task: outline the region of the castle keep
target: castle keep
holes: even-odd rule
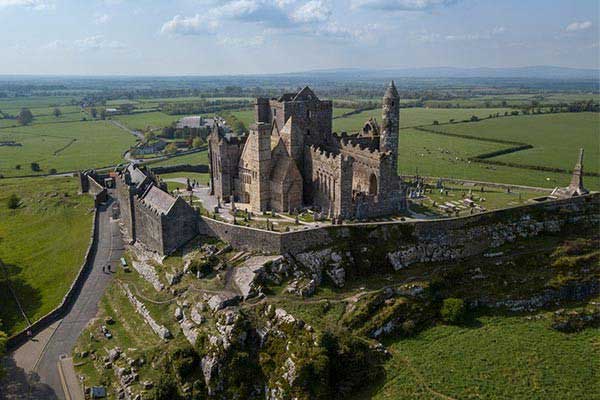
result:
[[[399,133],[399,95],[392,81],[383,96],[381,128],[372,118],[364,126],[362,132],[350,135],[343,133],[337,135],[332,132],[332,102],[319,99],[310,88],[306,87],[297,93],[287,93],[276,99],[257,98],[255,106],[255,122],[246,137],[230,137],[216,125],[209,138],[209,157],[211,177],[211,194],[221,199],[244,203],[255,212],[271,210],[279,212],[292,212],[306,206],[319,209],[330,217],[357,218],[362,219],[393,214],[406,208],[406,196],[397,172]]]

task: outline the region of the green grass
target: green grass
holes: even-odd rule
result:
[[[514,163],[561,168],[571,170],[575,164],[580,146],[585,149],[587,159],[586,170],[600,173],[600,165],[597,161],[600,156],[600,113],[561,113],[554,114],[523,116],[492,119],[475,123],[458,124],[433,128],[446,132],[489,138],[522,142],[534,145],[532,149],[517,152],[495,157],[494,160]]]
[[[590,329],[574,334],[565,334],[550,329],[547,319],[529,320],[524,317],[483,316],[478,319],[479,327],[438,326],[423,332],[414,338],[393,342],[390,348],[392,356],[386,367],[386,381],[371,395],[357,396],[357,399],[406,399],[439,398],[431,390],[453,398],[468,399],[599,399],[600,395],[594,388],[598,380],[597,372],[600,368],[600,337],[597,330]]]
[[[247,129],[254,123],[255,123],[255,114],[254,110],[240,110],[238,111],[234,111],[230,112],[233,115],[239,120],[244,123]],[[225,112],[220,112],[217,114],[224,115],[225,115],[229,112],[223,111]]]
[[[86,195],[78,195],[78,183],[76,178],[31,178],[29,179],[8,179],[0,180],[0,258],[8,268],[12,284],[15,289],[29,319],[33,321],[40,318],[59,304],[72,282],[81,266],[90,238],[93,214],[93,199]],[[5,330],[11,335],[26,326],[25,321],[21,318],[1,276],[0,316]],[[22,206],[16,210],[9,210],[6,204],[8,197],[12,194],[18,194],[22,200]]]
[[[48,173],[51,168],[55,168],[58,172],[107,166],[116,164],[121,161],[123,152],[135,143],[135,138],[131,135],[106,121],[89,121],[87,122],[73,122],[54,124],[34,125],[0,130],[0,140],[13,140],[23,145],[19,147],[0,147],[0,174],[7,176],[15,176],[33,174],[29,167],[31,162],[38,162],[42,170],[38,173]],[[16,170],[15,165],[22,165],[21,170]]]
[[[489,108],[447,109],[425,108],[404,108],[400,110],[400,127],[410,127],[424,125],[432,125],[435,119],[440,123],[448,123],[451,118],[457,121],[471,118],[474,115],[481,118],[486,117],[491,114],[500,113],[503,115],[505,111],[511,111],[505,108]],[[368,110],[345,118],[338,118],[333,121],[333,130],[337,132],[355,132],[361,130],[363,125],[370,117],[374,117],[381,123],[381,109]]]
[[[182,116],[169,115],[161,112],[146,112],[144,113],[138,113],[126,115],[121,115],[113,117],[112,118],[119,121],[130,129],[142,131],[143,130],[155,128],[161,128],[169,126],[181,118]]]
[[[161,174],[160,177],[161,179],[184,178],[188,178],[191,180],[196,180],[202,184],[208,184],[210,178],[208,173],[185,172],[175,172],[173,173]]]
[[[203,151],[195,153],[189,154],[174,157],[154,163],[149,164],[150,167],[163,166],[168,166],[185,164],[196,165],[200,164],[207,165],[208,163],[208,151]]]

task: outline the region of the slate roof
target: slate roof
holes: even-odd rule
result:
[[[137,186],[138,185],[144,182],[147,178],[147,176],[143,171],[138,168],[132,163],[127,167],[127,171],[129,172],[131,180],[131,182]]]
[[[175,203],[177,199],[169,194],[160,189],[156,185],[151,185],[148,190],[144,194],[142,200],[143,203],[162,214],[168,214],[170,210]]]

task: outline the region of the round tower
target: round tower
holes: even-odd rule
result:
[[[397,169],[399,137],[399,96],[393,80],[391,82],[387,89],[383,98],[382,109],[382,125],[380,137],[380,151],[388,151],[392,152],[393,164]]]

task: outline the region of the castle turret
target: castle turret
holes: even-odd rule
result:
[[[380,137],[380,151],[391,151],[393,164],[397,169],[399,137],[399,95],[393,80],[387,89],[383,98],[382,111],[382,127]]]
[[[250,195],[250,202],[253,210],[257,212],[268,210],[270,201],[270,182],[271,160],[271,146],[270,125],[268,124],[259,122],[251,127],[249,140],[250,140],[249,168],[256,174],[252,183],[252,193]]]

